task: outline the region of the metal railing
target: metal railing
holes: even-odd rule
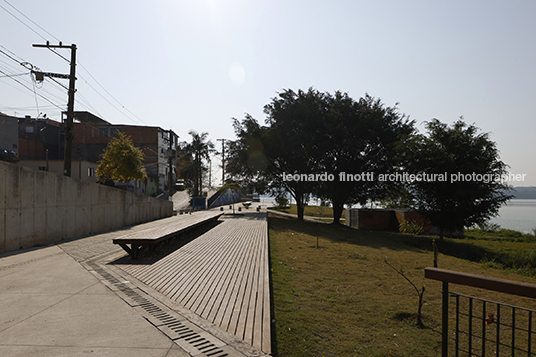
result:
[[[484,356],[488,355],[499,356],[536,356],[536,332],[533,319],[536,315],[536,310],[497,302],[476,297],[461,294],[449,291],[449,283],[470,286],[525,297],[536,298],[536,285],[434,268],[425,268],[425,278],[442,281],[443,285],[442,294],[442,357],[448,357],[449,349],[453,349],[451,355],[456,356]],[[449,300],[454,300],[454,305],[449,304]],[[452,321],[454,326],[449,326],[449,321]]]

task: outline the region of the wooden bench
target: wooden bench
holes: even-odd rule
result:
[[[133,259],[137,259],[146,248],[154,246],[187,231],[205,224],[212,221],[216,221],[223,213],[219,212],[205,211],[192,214],[176,216],[176,218],[161,225],[156,228],[147,229],[125,236],[119,238],[113,239],[113,244],[119,244]]]

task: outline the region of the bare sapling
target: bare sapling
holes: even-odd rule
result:
[[[416,291],[418,295],[419,300],[418,298],[417,320],[417,326],[422,328],[424,325],[422,321],[422,307],[424,303],[424,299],[425,285],[423,284],[420,291],[417,287],[406,275],[402,268],[398,269],[396,268],[388,262],[386,257],[385,262],[385,263],[394,270],[411,284]]]

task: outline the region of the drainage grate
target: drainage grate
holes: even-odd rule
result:
[[[29,260],[17,263],[10,265],[0,267],[0,271],[18,267],[29,264],[35,262],[47,259],[53,257],[65,254],[64,252],[58,252],[60,253],[56,253],[43,256],[39,257]]]
[[[200,352],[209,357],[224,357],[230,355],[226,352],[225,343],[217,339],[182,317],[178,316],[170,310],[161,308],[121,281],[94,262],[89,262],[86,264],[108,282],[118,289],[115,293],[131,306],[141,310],[143,317],[174,341],[178,345],[189,353],[198,355]]]

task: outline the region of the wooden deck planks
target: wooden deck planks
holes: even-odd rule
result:
[[[223,222],[181,248],[152,264],[122,264],[121,268],[141,281],[154,288],[209,321],[231,333],[265,353],[271,353],[269,260],[267,222],[265,213],[251,213],[240,217],[220,217]]]
[[[220,212],[208,211],[204,212],[197,212],[193,214],[176,216],[161,221],[161,224],[153,224],[147,227],[131,233],[127,235],[113,239],[113,243],[127,243],[151,241],[167,235],[186,230],[208,221],[213,220],[222,215]]]

